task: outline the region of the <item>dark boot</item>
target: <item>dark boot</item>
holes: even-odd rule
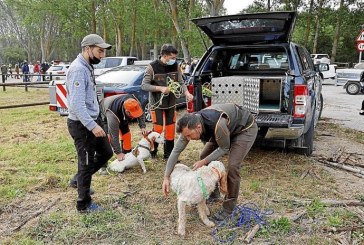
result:
[[[164,159],[168,159],[173,149],[174,145],[174,140],[166,140],[164,144]]]
[[[207,203],[209,203],[218,202],[220,199],[220,190],[218,184],[216,184],[214,191],[210,194],[208,200],[207,198]]]
[[[159,144],[155,142],[153,142],[154,144],[154,150],[149,153],[151,153],[151,157],[154,159],[157,157],[158,147]]]

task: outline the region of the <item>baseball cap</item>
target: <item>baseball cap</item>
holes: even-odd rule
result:
[[[130,98],[124,101],[124,106],[125,110],[130,112],[130,113],[133,118],[137,118],[141,116],[143,113],[143,111],[141,107],[139,102],[134,99]]]
[[[81,47],[90,46],[94,46],[92,45],[102,48],[107,49],[111,49],[112,45],[106,43],[99,35],[95,34],[90,34],[86,36],[85,36],[82,41],[81,43]]]

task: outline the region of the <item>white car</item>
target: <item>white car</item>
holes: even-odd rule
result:
[[[316,64],[324,63],[326,64],[330,64],[330,58],[328,54],[311,54],[311,57],[315,65]]]
[[[336,73],[337,66],[335,65],[331,65],[331,63],[328,67],[328,69],[322,69],[320,73],[320,75],[323,80],[322,84],[337,85],[339,84],[336,84],[337,80]],[[322,64],[319,65],[328,65],[322,63]]]
[[[132,65],[137,59],[136,57],[128,56],[120,56],[118,57],[106,57],[101,59],[100,63],[94,66],[94,75],[97,76],[98,76],[111,69],[115,67],[121,66]]]
[[[46,71],[45,76],[45,81],[60,80],[65,80],[66,74],[70,65],[68,64],[60,64],[56,65],[53,65]]]

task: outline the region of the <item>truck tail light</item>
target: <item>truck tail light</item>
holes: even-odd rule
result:
[[[104,98],[115,95],[124,94],[128,94],[125,92],[120,92],[112,91],[110,92],[105,92],[104,94]]]
[[[50,111],[57,111],[57,106],[50,105],[49,108]]]
[[[188,102],[187,103],[187,110],[189,113],[194,112],[194,102],[192,101]],[[187,85],[187,90],[188,88],[189,93],[193,95],[194,93],[194,91],[193,84],[189,84],[191,85]]]
[[[306,113],[308,96],[308,89],[306,85],[295,85],[294,90],[294,114],[294,118],[304,118]]]

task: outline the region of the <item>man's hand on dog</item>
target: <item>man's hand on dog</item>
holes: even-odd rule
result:
[[[162,187],[164,196],[167,197],[169,193],[170,189],[170,178],[168,177],[164,177],[163,183]]]
[[[204,159],[199,161],[197,161],[193,166],[193,170],[192,168],[193,171],[196,170],[201,167],[206,165],[207,163],[208,162]]]
[[[125,156],[125,154],[123,153],[121,153],[117,155],[118,162],[119,161],[120,161],[124,160]]]
[[[146,128],[141,128],[141,132],[143,136],[147,136],[148,134],[148,130],[147,132]]]

